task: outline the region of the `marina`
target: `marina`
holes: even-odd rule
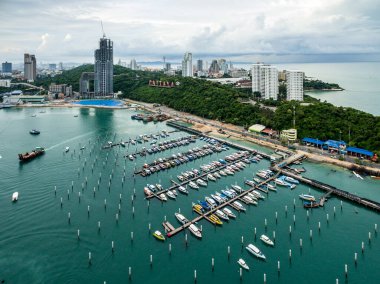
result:
[[[318,210],[305,210],[299,194],[313,195],[318,200],[328,193],[301,181],[294,190],[277,185],[274,192],[265,185],[284,174],[297,179],[286,171],[263,180],[257,173],[270,169],[271,151],[252,144],[217,138],[198,132],[189,134],[216,139],[229,149],[144,177],[133,173],[150,160],[183,152],[175,148],[131,161],[123,156],[130,153],[131,145],[102,149],[110,141],[128,141],[146,133],[170,132],[169,140],[184,137],[187,133],[166,123],[145,124],[129,119],[133,111],[94,109],[48,109],[31,120],[32,109],[24,109],[0,113],[0,119],[12,121],[12,125],[4,124],[0,146],[0,169],[3,174],[0,198],[2,237],[0,241],[3,251],[1,279],[14,283],[77,283],[158,283],[164,274],[166,283],[194,283],[194,270],[198,283],[262,283],[265,275],[267,283],[301,283],[312,275],[320,275],[319,280],[311,279],[309,283],[343,283],[345,278],[344,264],[348,265],[348,281],[354,283],[370,282],[378,273],[375,263],[380,252],[378,240],[378,212],[332,194],[325,196],[328,201]],[[315,165],[303,160],[302,166],[308,179],[324,183],[376,202],[378,181],[366,177],[349,179],[352,173],[343,171],[332,172],[328,166]],[[198,178],[206,179],[207,185],[194,190],[187,186],[188,195],[181,195],[178,175],[222,159],[240,151],[248,151],[248,157],[263,156],[259,163],[252,162],[241,169],[212,181],[206,177],[222,170],[200,172]],[[227,188],[243,189],[238,195],[200,215],[193,210],[192,205]],[[143,188],[148,184],[161,186],[164,191],[176,185],[177,197],[163,202],[155,197],[146,199]],[[45,154],[29,163],[19,163],[16,155],[39,145],[44,146]],[[243,198],[257,191],[266,198],[257,200],[258,205],[244,203]],[[265,255],[266,260],[262,261],[245,249],[250,243]],[[188,148],[202,147],[206,142],[198,138]],[[36,121],[41,135],[32,136],[27,131],[36,128]],[[263,234],[273,242],[274,246],[267,245],[260,239]],[[182,214],[189,222],[180,223],[174,213]],[[329,258],[331,266],[312,264]],[[161,234],[166,240],[160,240],[153,235],[158,230]],[[253,178],[259,178],[261,183],[249,186]],[[12,194],[18,191],[18,202],[12,202]],[[218,210],[228,215],[229,220],[223,220]],[[215,225],[213,214],[224,224]],[[350,181],[340,184],[343,175]],[[19,130],[22,126],[26,129],[22,134]]]

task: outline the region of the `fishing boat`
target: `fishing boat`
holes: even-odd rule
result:
[[[263,234],[262,236],[261,234],[260,240],[261,240],[266,244],[272,246],[274,246],[274,243],[270,238]]]
[[[165,194],[163,193],[159,195],[159,198],[163,201],[167,201],[167,198]]]
[[[259,258],[265,260],[266,258],[264,254],[255,246],[253,244],[249,244],[246,248],[250,253]]]
[[[41,132],[35,129],[33,129],[29,131],[30,134],[35,135],[39,135],[40,133]]]
[[[68,145],[66,148],[65,146],[65,151],[66,153],[69,152],[70,148]]]
[[[229,209],[225,207],[225,208],[222,209],[222,210],[228,217],[232,218],[236,218],[236,215]]]
[[[231,185],[232,188],[238,192],[242,192],[243,190],[240,186],[236,185]]]
[[[206,201],[211,207],[212,208],[216,207],[217,205],[216,201],[214,199],[207,196],[205,198]]]
[[[172,193],[174,192],[171,192],[170,190],[166,192],[166,194],[169,198],[174,199],[176,199],[176,196]]]
[[[148,187],[144,187],[144,194],[148,197],[149,197],[153,195],[153,193]]]
[[[16,202],[18,199],[19,193],[18,192],[14,192],[12,195],[12,202]]]
[[[161,241],[165,241],[165,237],[163,235],[160,231],[156,230],[153,234],[153,236],[157,239]]]
[[[235,200],[232,204],[239,210],[242,211],[246,211],[246,209],[240,202],[236,201]]]
[[[217,225],[221,225],[224,223],[214,214],[212,214],[208,216],[209,219],[213,224]]]
[[[199,238],[202,238],[202,232],[196,225],[192,224],[190,224],[189,229],[191,233],[195,236]]]
[[[308,201],[315,201],[315,197],[311,195],[305,194],[301,194],[300,196],[299,194],[300,199]]]
[[[216,210],[215,213],[218,217],[227,221],[229,220],[229,219],[228,215],[224,213],[224,212],[220,210]]]
[[[227,174],[222,170],[220,170],[219,173],[221,176],[227,176]]]
[[[190,181],[189,184],[190,187],[194,189],[199,189],[199,186],[195,183],[192,181]]]
[[[207,179],[212,181],[216,181],[216,179],[212,174],[208,174],[207,177]]]
[[[237,262],[243,269],[248,270],[249,270],[249,267],[246,263],[241,257]]]
[[[27,152],[23,154],[18,154],[19,159],[21,162],[26,161],[32,160],[38,156],[43,155],[45,152],[44,148],[40,147],[36,147],[35,149],[28,153],[29,152]]]
[[[189,221],[186,217],[179,213],[175,213],[175,216],[180,223],[184,225],[185,224],[189,222]]]
[[[178,189],[178,191],[184,194],[188,194],[189,193],[185,187],[181,186],[179,186]]]
[[[197,179],[196,182],[198,185],[203,186],[207,186],[207,183],[202,179]]]
[[[290,183],[295,184],[299,184],[299,181],[293,178],[288,176],[284,176],[284,180]]]

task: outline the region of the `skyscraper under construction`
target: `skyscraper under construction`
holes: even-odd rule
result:
[[[98,97],[113,96],[113,42],[109,39],[107,39],[104,34],[99,43],[99,49],[95,50],[94,80],[94,88],[95,96]]]

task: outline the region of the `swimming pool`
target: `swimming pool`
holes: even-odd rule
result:
[[[94,99],[90,99],[88,100],[82,100],[77,102],[73,102],[73,104],[75,104],[85,106],[94,106],[111,107],[119,107],[123,105],[123,102],[118,100],[110,100]]]

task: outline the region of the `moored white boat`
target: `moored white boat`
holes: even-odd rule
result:
[[[199,186],[195,183],[192,181],[190,181],[189,184],[190,187],[194,189],[199,189]]]
[[[246,263],[241,257],[237,262],[240,266],[246,270],[249,270],[249,267]]]
[[[205,199],[208,204],[213,208],[217,206],[217,204],[215,200],[214,199],[207,196],[206,195]]]
[[[189,193],[185,187],[181,186],[179,186],[178,189],[178,191],[184,194],[188,194]]]
[[[196,182],[198,185],[203,186],[207,186],[207,183],[202,179],[197,179]]]
[[[183,215],[179,213],[175,213],[175,216],[180,223],[184,225],[185,224],[189,222],[189,220]]]
[[[69,152],[70,148],[68,145],[66,148],[65,146],[65,151],[66,153]]]
[[[172,193],[174,192],[171,192],[170,190],[166,192],[166,194],[169,198],[174,199],[176,199],[176,196]]]
[[[163,201],[167,201],[167,198],[165,194],[163,193],[159,195],[159,198]]]
[[[261,240],[268,245],[273,246],[274,246],[274,243],[270,238],[263,234],[262,236],[261,234],[260,240]]]
[[[14,192],[12,195],[12,202],[16,202],[18,199],[19,193],[18,192]]]
[[[223,219],[228,221],[229,219],[228,215],[220,210],[216,210],[215,213],[216,215],[222,219]]]
[[[236,206],[238,209],[238,210],[245,211],[246,211],[246,209],[240,202],[236,201],[235,200],[232,204]]]
[[[220,170],[219,173],[221,176],[227,176],[227,174],[222,170]]]
[[[300,199],[308,201],[315,201],[315,197],[311,195],[305,194],[301,194],[300,196],[299,194]]]
[[[196,225],[192,224],[189,227],[190,232],[195,236],[199,238],[202,238],[202,232]]]
[[[207,179],[212,181],[216,181],[216,179],[212,174],[208,174],[207,177]]]
[[[253,244],[249,244],[246,248],[250,253],[259,258],[265,260],[266,258],[264,254],[255,246]]]
[[[236,185],[231,185],[232,188],[238,192],[242,192],[243,190],[240,186]]]
[[[225,207],[225,208],[222,209],[222,210],[226,215],[227,213],[227,216],[232,218],[236,218],[236,216],[230,209]]]

